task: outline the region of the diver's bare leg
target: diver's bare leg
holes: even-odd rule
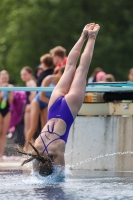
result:
[[[50,108],[52,104],[53,104],[55,100],[61,96],[65,96],[68,93],[72,83],[75,73],[76,69],[76,65],[81,51],[83,45],[85,41],[87,36],[88,36],[87,27],[92,25],[90,24],[89,24],[84,27],[86,28],[84,28],[80,38],[79,39],[70,52],[68,56],[68,57],[64,73],[61,78],[54,90],[51,96],[49,104],[49,108]]]
[[[73,117],[77,117],[76,116],[83,102],[85,94],[86,84],[86,80],[88,71],[92,58],[94,48],[96,37],[97,34],[100,28],[101,27],[97,24],[93,24],[95,25],[91,25],[88,29],[88,34],[89,38],[84,50],[84,51],[81,57],[79,66],[76,71],[76,73],[68,94],[65,97],[66,100],[71,111],[73,115]]]

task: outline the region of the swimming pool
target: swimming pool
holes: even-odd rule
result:
[[[133,200],[133,173],[129,172],[121,173],[123,172],[104,172],[98,171],[94,172],[78,170],[71,171],[71,173],[68,173],[66,178],[61,181],[49,180],[43,177],[43,181],[32,175],[29,170],[0,170],[0,200],[8,200],[6,199],[15,200],[23,200],[21,199],[28,200],[69,200],[86,200],[90,199],[95,200],[117,200],[117,199],[121,200],[128,199]]]

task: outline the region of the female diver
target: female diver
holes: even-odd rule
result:
[[[27,155],[32,156],[21,164],[23,165],[33,160],[34,160],[33,165],[33,170],[38,171],[40,175],[45,176],[51,175],[54,169],[54,166],[65,166],[65,162],[64,157],[65,147],[67,140],[70,128],[83,102],[85,94],[86,84],[86,80],[89,66],[92,58],[96,37],[100,28],[99,24],[92,23],[86,25],[82,32],[81,36],[70,52],[68,58],[64,73],[60,80],[54,89],[49,102],[48,109],[48,120],[35,142],[35,147],[29,142],[33,149],[32,153],[27,153],[23,150],[18,149],[18,152]],[[81,56],[79,65],[76,70],[76,65],[83,45],[86,39],[88,40],[86,45],[84,51]]]

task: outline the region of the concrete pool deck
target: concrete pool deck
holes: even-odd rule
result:
[[[3,169],[1,170],[6,169],[4,170],[8,169],[6,170],[11,169],[16,169],[21,170],[19,169],[24,169],[27,167],[23,166],[25,167],[21,166],[21,165],[24,159],[22,157],[14,156],[9,156],[11,157],[4,156],[4,157],[0,162],[0,170]]]
[[[106,117],[102,116],[98,117],[87,117],[83,116],[83,117],[78,116],[74,122],[71,128],[69,135],[68,142],[67,141],[65,156],[66,164],[68,164],[72,170],[78,170],[101,171],[121,171],[125,172],[129,171],[133,171],[133,117],[120,117],[122,116]],[[5,152],[5,155],[9,156],[13,155],[20,156],[14,148],[15,144],[12,138],[7,140],[7,144]],[[12,160],[13,164],[7,163],[9,164],[0,164],[2,166],[15,165],[14,162],[18,167],[18,161]]]
[[[78,116],[74,122],[71,128],[69,135],[68,141],[66,147],[66,164],[73,166],[70,168],[79,170],[86,169],[92,171],[133,171],[133,117],[127,117],[117,116],[107,117],[103,116],[95,117],[87,117],[83,116],[83,117]]]

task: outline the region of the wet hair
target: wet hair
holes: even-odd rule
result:
[[[22,68],[22,70],[26,70],[28,73],[33,74],[33,71],[31,67],[27,66],[26,66]]]
[[[45,64],[46,66],[50,68],[51,67],[53,67],[53,60],[51,55],[50,54],[46,54],[42,56],[41,55],[40,62]]]
[[[23,165],[28,163],[29,162],[34,160],[36,162],[33,162],[33,168],[36,172],[37,170],[41,176],[47,176],[51,174],[52,174],[53,170],[53,164],[52,160],[53,156],[47,156],[45,157],[41,156],[37,149],[29,142],[29,143],[36,153],[36,156],[35,154],[27,153],[22,149],[18,147],[16,147],[16,151],[19,153],[30,156],[31,157],[23,161],[24,162],[20,165],[24,166]]]
[[[50,54],[53,56],[58,56],[62,58],[64,58],[66,55],[66,49],[61,46],[58,46],[50,50]]]

